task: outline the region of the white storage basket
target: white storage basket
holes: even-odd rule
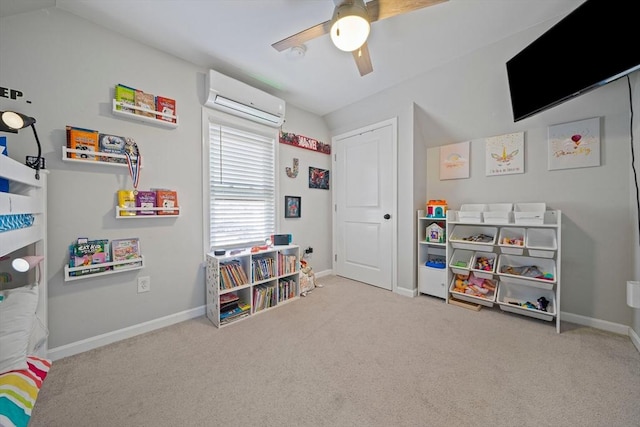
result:
[[[468,225],[456,225],[453,229],[449,240],[453,248],[462,249],[487,251],[491,251],[496,239],[497,233],[497,227]],[[473,238],[481,235],[487,236],[487,239],[482,241],[475,240]]]
[[[555,293],[552,291],[515,284],[501,282],[498,288],[497,297],[497,302],[502,310],[540,319],[550,321],[556,316],[556,308]],[[545,311],[524,306],[522,304],[528,302],[536,305],[540,297],[545,297],[548,303]]]
[[[535,257],[553,258],[556,250],[557,250],[557,243],[556,232],[554,229],[538,228],[527,229],[526,247],[530,256]]]
[[[508,224],[511,220],[513,205],[510,203],[500,203],[496,204],[488,204],[487,209],[483,214],[483,219],[485,223]]]
[[[501,254],[498,259],[498,263],[496,273],[500,276],[500,280],[505,282],[531,286],[547,289],[552,289],[556,281],[556,267],[555,260],[544,258],[537,258],[524,256]],[[545,278],[539,276],[533,277],[522,274],[520,270],[526,267],[536,267],[540,273],[551,277]]]
[[[526,232],[524,228],[510,227],[501,227],[498,239],[498,245],[502,253],[518,255],[523,255],[526,241]]]

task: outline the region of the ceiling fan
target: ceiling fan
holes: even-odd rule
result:
[[[371,0],[367,2],[363,0],[334,0],[335,7],[332,19],[316,25],[272,44],[276,50],[281,51],[299,46],[308,41],[330,32],[333,43],[341,50],[352,52],[355,61],[361,76],[365,75],[373,71],[372,65],[366,40],[369,34],[370,24],[376,21],[417,10],[425,7],[434,5],[449,0]]]

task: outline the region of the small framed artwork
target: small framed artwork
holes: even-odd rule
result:
[[[329,172],[331,171],[313,167],[309,167],[309,188],[325,189],[328,190],[329,188]]]
[[[446,145],[440,147],[440,180],[456,179],[465,178],[469,178],[469,157],[470,141]]]
[[[600,166],[600,117],[594,117],[589,119],[554,125],[548,127],[548,170],[554,170]]]
[[[524,173],[524,132],[514,133],[491,137],[485,139],[485,154],[486,176],[513,174]]]
[[[285,218],[301,218],[301,197],[297,196],[285,196]]]

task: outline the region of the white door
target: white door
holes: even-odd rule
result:
[[[396,211],[396,119],[332,138],[333,163],[334,229],[334,260],[333,269],[335,274],[390,290],[394,287]]]

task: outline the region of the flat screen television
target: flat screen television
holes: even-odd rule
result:
[[[638,32],[638,16],[635,11],[636,1],[587,0],[507,62],[506,67],[514,122],[524,119],[619,78],[640,68],[640,50]]]

